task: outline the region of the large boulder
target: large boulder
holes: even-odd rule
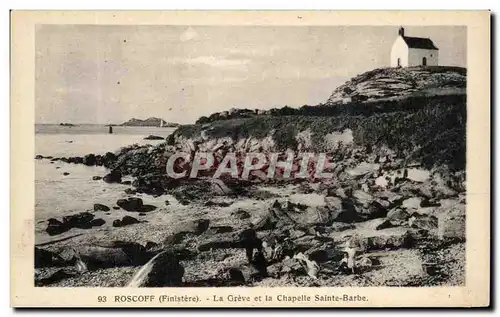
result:
[[[66,216],[63,217],[62,221],[52,218],[48,219],[48,225],[45,231],[50,235],[57,235],[66,232],[72,228],[89,229],[95,226],[100,226],[104,224],[104,219],[94,219],[94,215],[88,212],[82,212],[82,213]]]
[[[121,227],[133,224],[140,223],[140,221],[133,217],[129,216],[124,216],[121,220],[119,219],[114,220],[112,224],[113,227]]]
[[[342,210],[342,199],[338,197],[332,196],[327,196],[323,199],[325,200],[325,204],[328,209],[332,211],[337,211]]]
[[[416,236],[414,230],[402,227],[387,227],[383,228],[386,224],[386,220],[382,219],[377,219],[362,223],[361,222],[355,230],[348,230],[341,232],[335,232],[330,235],[337,243],[353,247],[352,242],[355,242],[354,246],[358,247],[360,251],[382,250],[389,249],[409,248],[413,247],[416,239]]]
[[[373,200],[374,199],[372,195],[362,190],[355,190],[353,193],[353,197],[357,204],[362,205],[366,205],[370,204]]]
[[[103,165],[108,168],[109,168],[116,162],[117,158],[117,157],[114,153],[108,152],[102,157],[103,163]]]
[[[396,206],[400,204],[401,204],[402,200],[404,199],[402,195],[395,193],[391,191],[386,190],[384,191],[375,192],[374,195],[374,196],[388,201],[391,205],[392,206]]]
[[[401,233],[397,232],[394,234],[387,234],[375,235],[371,237],[366,237],[366,245],[368,250],[382,250],[389,249],[410,248],[414,246],[415,240],[409,229]],[[394,229],[399,229],[397,228],[388,228],[390,229],[379,230],[379,232]]]
[[[331,220],[335,222],[343,222],[347,223],[356,222],[362,220],[362,219],[358,213],[355,203],[351,198],[344,198],[341,202],[341,208],[336,208],[335,210],[331,210]]]
[[[432,232],[435,232],[438,226],[438,220],[435,216],[427,215],[421,215],[417,213],[413,213],[409,219],[408,220],[408,225],[413,228],[422,229]]]
[[[302,266],[298,260],[291,258],[285,258],[281,263],[280,268],[280,272],[279,270],[280,275],[290,274],[291,275],[300,275],[304,273],[305,273],[303,266]]]
[[[83,157],[70,157],[68,158],[67,159],[67,163],[80,164],[82,164],[84,160]]]
[[[380,164],[372,163],[362,162],[355,167],[356,168],[349,169],[347,170],[347,174],[354,178],[360,177],[369,173],[378,171],[380,167]]]
[[[290,216],[297,224],[306,225],[324,224],[332,222],[332,214],[327,208],[320,206],[316,207],[307,207],[307,209],[303,211],[294,213],[290,212]]]
[[[34,266],[36,268],[54,266],[52,265],[57,264],[58,257],[55,253],[48,250],[43,249],[35,247]]]
[[[422,200],[420,197],[412,197],[407,199],[402,202],[402,207],[407,209],[408,210],[417,210],[420,208]]]
[[[243,273],[239,268],[231,267],[226,267],[228,268],[223,268],[218,271],[216,276],[227,284],[227,286],[238,286],[245,285],[245,278]]]
[[[90,226],[92,227],[101,226],[105,224],[105,220],[101,218],[96,218],[98,219],[94,219],[90,222]]]
[[[89,268],[105,268],[125,266],[131,266],[142,265],[149,261],[152,257],[160,252],[160,250],[149,250],[139,243],[126,241],[113,241],[103,240],[90,243],[77,244],[71,247],[56,248],[56,251],[58,263],[65,266],[74,264],[79,261]]]
[[[122,174],[121,172],[117,170],[114,170],[104,176],[103,179],[106,183],[120,183],[122,180]]]
[[[141,212],[143,207],[143,202],[141,198],[133,197],[129,197],[131,198],[123,199],[119,199],[116,204],[123,209],[127,211],[134,212]]]
[[[411,168],[407,170],[407,174],[406,178],[415,182],[423,182],[427,181],[430,177],[430,171],[423,169],[415,168]]]
[[[121,225],[124,226],[128,225],[133,224],[139,223],[140,221],[133,217],[129,216],[124,216],[121,221]]]
[[[406,221],[410,218],[410,214],[405,210],[400,208],[394,208],[388,212],[386,218],[390,221]]]
[[[88,154],[84,156],[83,160],[83,164],[88,165],[86,166],[91,166],[96,165],[96,156],[93,154]]]
[[[48,220],[48,225],[46,229],[46,232],[51,236],[60,234],[70,230],[70,227],[69,227],[62,222],[56,219],[52,218],[51,218],[49,219]]]
[[[63,217],[63,222],[67,227],[71,228],[75,227],[76,228],[87,229],[91,227],[92,227],[91,222],[94,218],[95,216],[92,214],[88,212],[84,212],[76,214]]]
[[[363,220],[367,220],[384,217],[387,215],[388,209],[387,207],[386,207],[378,201],[374,200],[368,207],[362,206],[357,206],[357,210],[359,215]]]
[[[378,233],[367,235],[362,237],[362,243],[367,251],[372,250],[399,249],[402,248],[410,248],[414,246],[415,241],[414,237],[410,231],[406,229],[399,227],[394,228],[388,228],[375,231]]]
[[[394,227],[390,220],[383,218],[377,218],[379,219],[374,219],[367,221],[366,225],[367,227],[368,228],[372,230],[381,230],[389,228]]]
[[[127,285],[127,287],[166,287],[181,286],[184,273],[184,268],[180,263],[178,258],[175,252],[168,250],[158,254],[137,271],[137,272],[132,278]]]

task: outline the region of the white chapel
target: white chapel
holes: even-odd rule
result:
[[[405,31],[403,27],[400,27],[397,37],[392,47],[391,56],[391,67],[406,67],[429,66],[438,66],[438,53],[439,51],[430,38],[409,37],[405,35]]]

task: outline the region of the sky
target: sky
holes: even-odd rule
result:
[[[312,105],[326,101],[336,87],[352,77],[369,70],[390,65],[390,49],[397,36],[398,26],[144,26],[79,25],[38,25],[36,32],[36,75],[35,110],[37,123],[121,123],[132,118],[160,117],[170,122],[192,123],[201,116],[234,108],[269,109],[274,107]],[[430,37],[439,49],[439,65],[466,67],[466,26],[433,26],[419,27],[405,27],[405,36]]]

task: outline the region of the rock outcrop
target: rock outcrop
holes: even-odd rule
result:
[[[121,124],[121,126],[138,126],[167,127],[176,127],[180,125],[176,123],[167,122],[160,118],[152,117],[149,118],[143,120],[134,118],[133,118]]]
[[[411,95],[422,94],[427,94],[431,96],[439,94],[465,94],[466,80],[466,69],[457,67],[416,67],[412,68],[383,68],[370,71],[357,76],[337,88],[326,102],[327,105],[331,105],[344,104],[354,102],[367,102],[375,100],[406,97]]]
[[[51,236],[60,234],[68,231],[73,228],[85,229],[89,229],[95,226],[101,226],[106,222],[102,219],[94,219],[95,215],[88,212],[83,212],[81,213],[62,217],[62,221],[54,218],[51,218],[47,220],[48,225],[45,231]]]

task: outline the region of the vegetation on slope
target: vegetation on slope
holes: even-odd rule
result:
[[[309,129],[312,134],[312,143],[316,150],[325,149],[324,136],[335,131],[352,130],[355,144],[369,148],[376,146],[386,146],[396,151],[401,155],[410,156],[427,166],[445,164],[454,169],[463,169],[465,165],[465,137],[466,107],[465,98],[452,98],[447,102],[442,100],[437,104],[431,101],[414,111],[397,111],[358,115],[345,114],[334,116],[293,115],[275,116],[269,115],[245,119],[236,119],[214,122],[208,126],[199,124],[182,126],[170,137],[171,142],[175,137],[180,136],[188,138],[195,138],[199,136],[202,130],[211,138],[229,137],[235,140],[251,137],[262,138],[268,136],[270,132],[274,130],[273,138],[276,144],[277,149],[282,150],[295,147],[295,138],[298,133]]]

